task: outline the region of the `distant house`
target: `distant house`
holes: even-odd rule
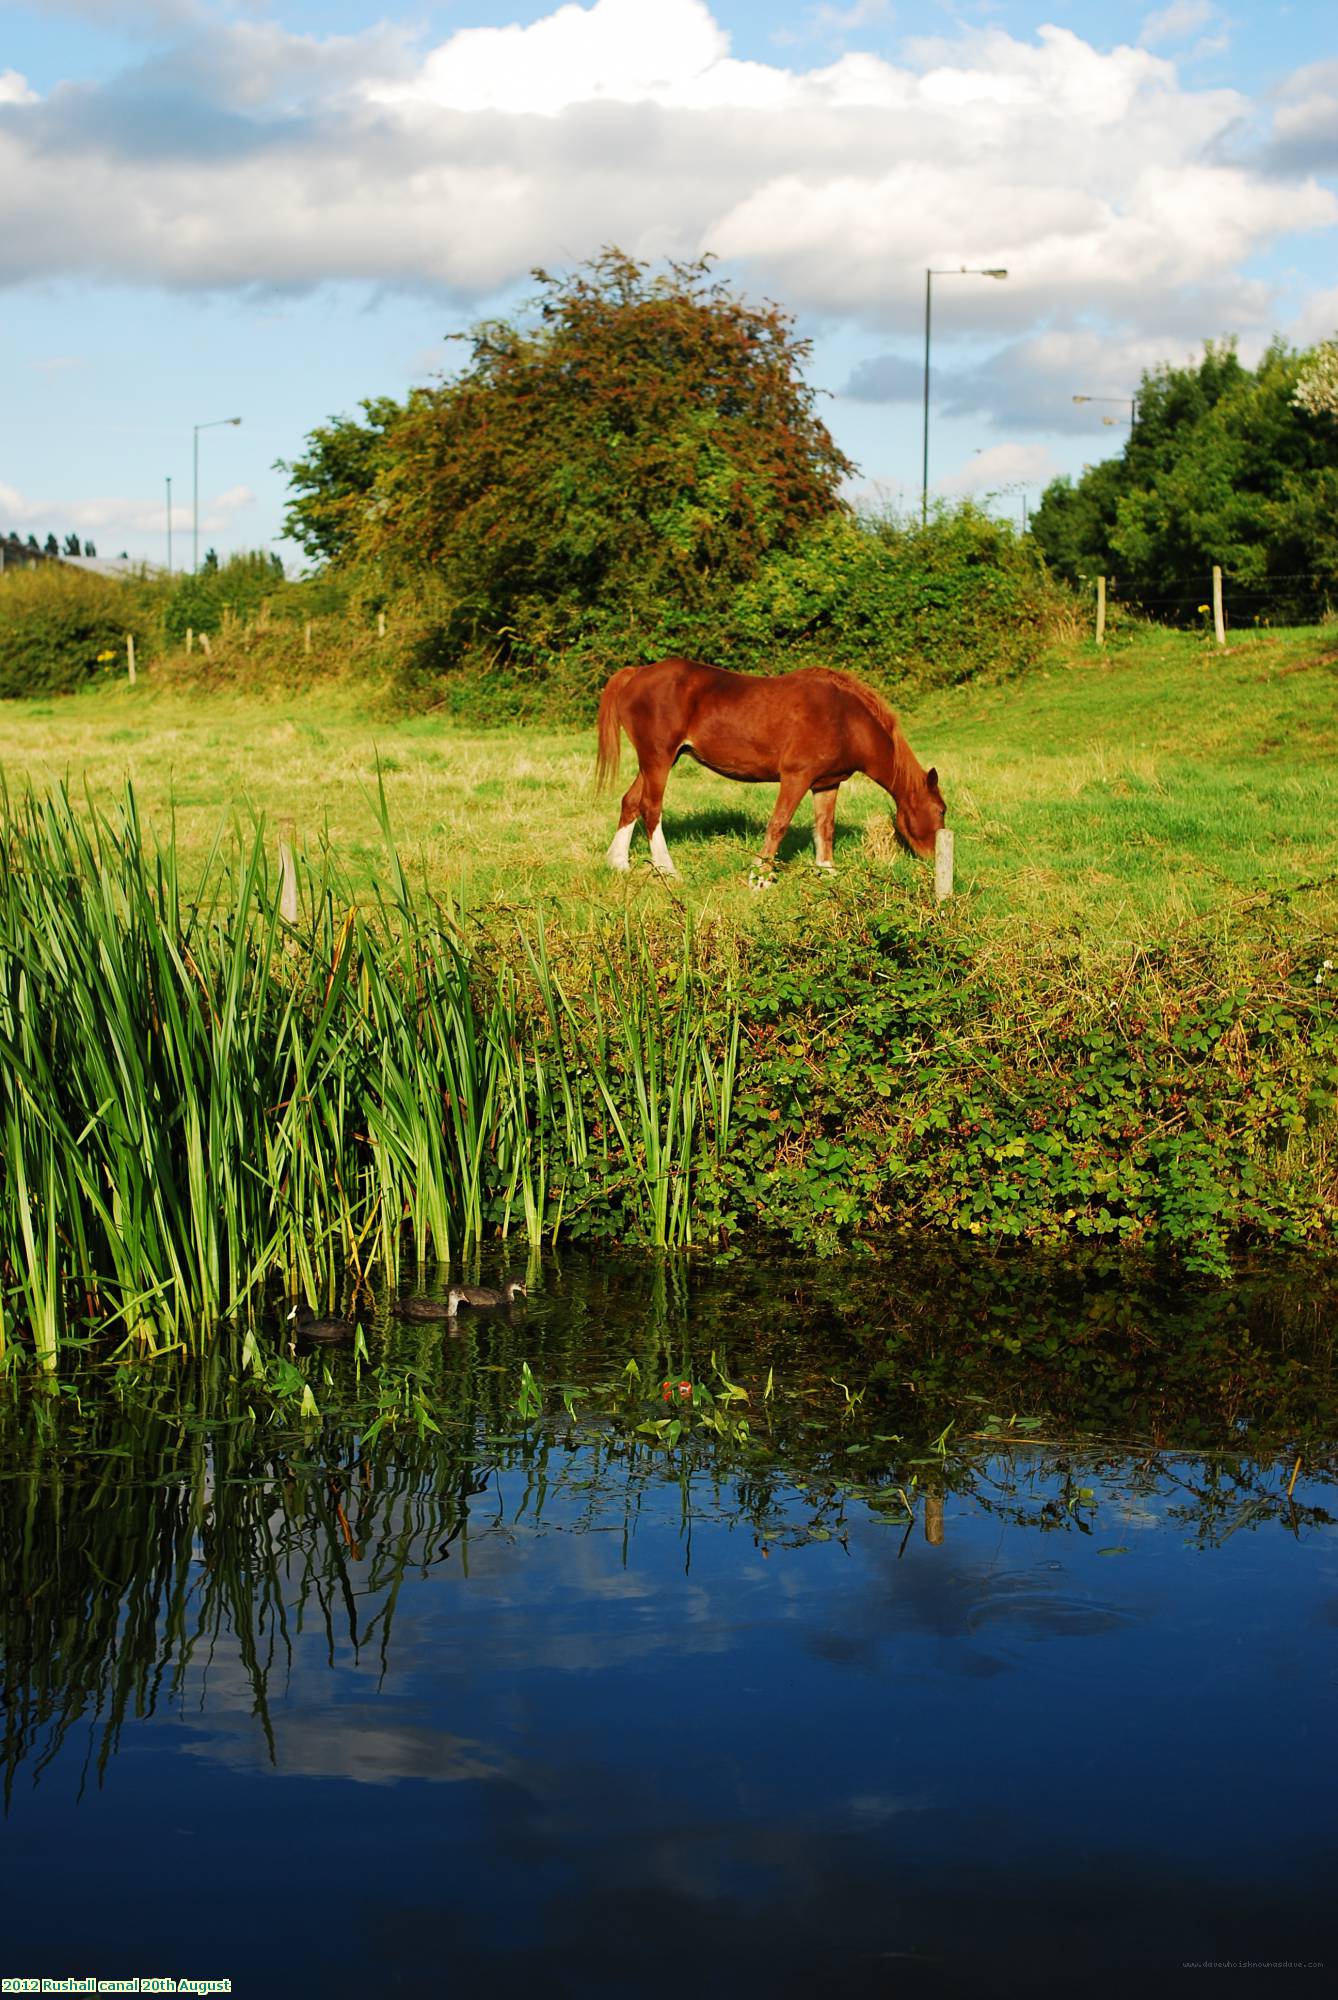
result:
[[[0,541],[0,570],[37,566],[55,559],[41,548],[25,542],[15,535],[5,535]]]
[[[158,566],[126,556],[107,558],[51,552],[31,544],[14,535],[0,537],[0,571],[52,563],[101,575],[125,578],[159,574]]]
[[[62,556],[60,560],[65,566],[103,575],[127,578],[163,574],[161,566],[149,563],[145,560],[123,556],[111,558],[80,556]]]

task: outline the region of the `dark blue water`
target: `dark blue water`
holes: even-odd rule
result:
[[[472,1991],[556,1995],[1117,1993],[1182,1985],[1195,1961],[1255,1961],[1246,1990],[1311,1991],[1333,1975],[1338,1534],[1329,1470],[1272,1453],[1043,1434],[932,1452],[898,1428],[922,1386],[879,1389],[884,1341],[847,1329],[790,1371],[733,1353],[729,1374],[749,1390],[750,1439],[658,1449],[595,1400],[569,1416],[551,1379],[537,1420],[504,1420],[520,1352],[577,1375],[582,1327],[595,1380],[655,1305],[609,1313],[584,1281],[539,1301],[527,1325],[467,1332],[440,1365],[497,1396],[467,1423],[438,1379],[440,1427],[367,1451],[338,1423],[269,1440],[249,1422],[136,1430],[121,1454],[108,1427],[6,1481],[8,1802],[3,1871],[5,1975],[230,1977],[235,1994]],[[319,1358],[313,1378],[332,1402],[348,1360]]]

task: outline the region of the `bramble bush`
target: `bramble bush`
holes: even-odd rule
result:
[[[697,1200],[727,1232],[784,1233],[803,1248],[831,1248],[862,1231],[944,1229],[992,1241],[1091,1242],[1161,1254],[1186,1270],[1225,1275],[1232,1254],[1255,1243],[1289,1247],[1332,1241],[1338,1206],[1333,1160],[1338,1131],[1338,1011],[1326,980],[1280,956],[1250,979],[1187,953],[1181,964],[1142,962],[1120,979],[1118,1003],[1089,968],[1065,994],[1027,967],[1010,984],[980,970],[966,944],[925,935],[889,912],[810,938],[803,953],[781,934],[756,938],[737,990],[744,1040],[728,1152],[701,1176]]]

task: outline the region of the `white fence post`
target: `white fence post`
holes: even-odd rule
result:
[[[1214,565],[1212,571],[1212,601],[1216,640],[1219,648],[1224,648],[1226,644],[1225,622],[1222,589],[1222,572],[1220,566]]]
[[[937,901],[947,900],[953,893],[954,859],[954,834],[951,828],[943,827],[936,832],[934,850],[934,893]]]

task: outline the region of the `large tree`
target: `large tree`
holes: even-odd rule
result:
[[[491,321],[473,330],[463,372],[437,389],[416,392],[355,463],[373,474],[367,486],[319,502],[306,490],[307,519],[353,524],[349,558],[376,567],[389,585],[433,579],[454,644],[521,657],[545,654],[614,622],[630,646],[709,612],[774,549],[838,506],[838,483],[851,468],[820,420],[800,368],[809,350],[778,307],[750,305],[712,277],[707,261],[672,265],[662,274],[612,249],[569,278],[535,272],[539,290],[525,325]],[[336,440],[329,432],[316,451],[329,457]]]

